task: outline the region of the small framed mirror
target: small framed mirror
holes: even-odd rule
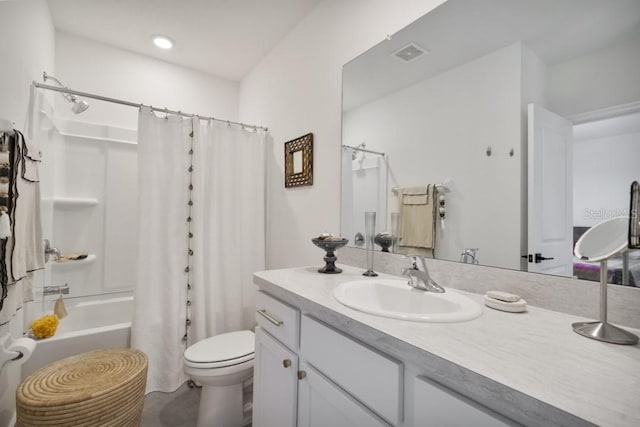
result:
[[[310,133],[290,141],[284,143],[285,167],[285,187],[293,187],[313,184],[313,134]]]

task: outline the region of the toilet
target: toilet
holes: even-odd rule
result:
[[[198,427],[216,426],[225,427],[238,427],[244,424],[243,405],[243,382],[251,378],[253,374],[255,343],[255,337],[253,331],[237,331],[218,335],[202,340],[187,348],[184,353],[184,372],[194,381],[202,385],[197,424]]]

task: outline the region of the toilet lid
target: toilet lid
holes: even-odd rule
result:
[[[229,362],[229,364],[239,363],[239,359],[248,359],[253,358],[253,354],[255,350],[255,337],[253,331],[238,331],[218,335],[202,340],[186,349],[184,356],[185,360],[195,363]]]

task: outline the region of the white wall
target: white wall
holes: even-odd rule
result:
[[[33,0],[14,2],[0,2],[0,57],[2,61],[0,68],[0,116],[14,121],[17,129],[23,129],[24,121],[27,116],[30,84],[32,80],[37,80],[44,69],[54,70],[54,57],[55,33],[46,0]],[[14,364],[8,366],[0,372],[0,426],[8,426],[15,413],[15,391],[20,379],[20,367]],[[21,336],[23,325],[22,314],[18,313],[15,320],[4,326],[0,326],[0,336],[9,332],[15,337]]]
[[[354,246],[356,232],[366,236],[365,221],[365,212],[376,212],[375,227],[375,232],[391,231],[389,225],[387,212],[388,174],[387,163],[382,156],[369,153],[356,152],[356,159],[352,160],[352,150],[345,150],[343,154],[342,162],[341,203],[341,220],[340,229],[342,236],[349,238],[349,246]]]
[[[562,115],[567,115],[587,112],[640,100],[640,81],[639,77],[640,63],[640,33],[607,47],[577,58],[549,66],[550,77],[549,82],[549,108],[556,113]]]
[[[31,1],[0,1],[0,56],[2,63],[0,70],[0,117],[6,118],[15,122],[18,129],[23,129],[24,122],[28,108],[30,83],[34,80],[40,80],[44,69],[54,69],[54,56],[55,34],[46,0],[35,0]]]
[[[478,256],[482,264],[519,269],[521,209],[520,125],[522,46],[517,43],[348,112],[344,115],[343,128],[344,143],[350,145],[365,141],[368,149],[385,152],[389,155],[391,178],[390,186],[406,187],[440,183],[450,178],[450,192],[446,196],[446,229],[436,228],[437,237],[436,254],[437,259],[459,260],[463,248],[481,248]],[[389,212],[398,212],[398,199],[390,194]],[[492,147],[492,157],[486,157],[486,146]],[[516,152],[512,158],[508,154],[512,148]]]
[[[442,2],[441,0],[408,0],[401,3],[382,0],[325,0],[317,5],[242,81],[240,91],[240,117],[242,121],[268,125],[274,141],[268,156],[268,233],[267,266],[271,268],[310,264],[322,264],[322,253],[309,240],[325,231],[339,233],[340,221],[340,209],[341,77],[342,65],[405,26]],[[291,189],[284,189],[283,143],[309,132],[314,132],[314,186]]]
[[[630,184],[635,180],[640,180],[640,169],[637,164],[640,157],[640,112],[633,115],[577,125],[573,129],[577,137],[574,143],[574,226],[592,226],[604,220],[623,215],[629,215],[630,201]],[[623,125],[634,122],[632,126]]]
[[[45,235],[64,254],[85,252],[96,257],[91,263],[73,262],[51,264],[51,284],[69,284],[70,292],[66,298],[87,295],[96,295],[134,289],[137,277],[137,246],[131,243],[136,241],[138,233],[138,192],[136,131],[117,139],[106,137],[113,129],[104,126],[63,122],[60,130],[71,135],[55,135],[50,144],[54,149],[49,158],[55,158],[55,171],[53,179],[55,184],[52,220],[52,226]],[[75,199],[95,199],[95,206],[70,203]],[[45,311],[50,311],[53,303],[49,302],[45,307]]]
[[[230,120],[236,120],[238,115],[238,83],[153,58],[133,53],[101,43],[63,33],[56,32],[56,76],[64,84],[72,89],[149,105]],[[60,96],[56,96],[56,111],[58,115],[91,122],[133,129],[137,128],[137,109],[89,99],[91,107],[80,115],[74,115],[70,110],[70,105]]]

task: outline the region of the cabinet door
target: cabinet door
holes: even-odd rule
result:
[[[481,427],[501,427],[518,425],[487,408],[451,390],[424,377],[415,377],[414,382],[414,425],[429,427],[464,427],[468,426]]]
[[[305,363],[300,363],[301,378],[299,382],[298,419],[298,427],[360,427],[364,426],[371,427],[388,427],[389,425],[383,421],[329,380]]]
[[[258,427],[296,427],[297,374],[298,368],[298,356],[289,350],[261,328],[256,328],[256,338],[254,372],[253,415],[252,425]]]

